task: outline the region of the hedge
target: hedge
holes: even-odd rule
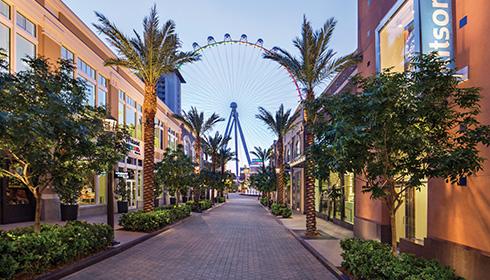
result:
[[[190,207],[191,207],[192,212],[197,212],[199,213],[212,207],[212,202],[209,200],[200,200],[200,201],[196,203],[195,201],[191,200],[192,201],[187,201],[186,204],[187,205]]]
[[[191,211],[190,207],[184,204],[179,205],[175,205],[171,207],[164,206],[166,207],[157,208],[151,212],[147,212],[139,211],[127,213],[122,215],[119,220],[119,225],[123,227],[123,229],[128,231],[149,232],[155,231],[175,222],[184,218],[190,216]]]
[[[111,246],[114,235],[112,228],[104,224],[91,224],[79,221],[70,221],[65,226],[55,225],[42,225],[40,234],[34,233],[33,227],[20,228],[4,232],[0,230],[0,279],[10,279],[19,275],[23,278],[30,278],[35,275],[48,271],[48,270],[92,254]]]
[[[392,255],[390,247],[377,241],[354,239],[341,240],[341,247],[343,250],[342,256],[343,258],[342,267],[356,279],[363,280],[369,280],[373,279],[388,280],[460,280],[464,278],[456,276],[454,272],[451,268],[443,266],[434,260],[428,260],[416,257],[412,255],[401,253],[397,256]]]

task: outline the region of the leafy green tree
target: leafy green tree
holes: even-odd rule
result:
[[[259,114],[256,115],[256,118],[262,121],[277,137],[277,148],[278,160],[277,167],[280,170],[278,174],[277,187],[277,199],[279,204],[284,204],[284,191],[285,187],[284,174],[284,158],[283,139],[287,132],[294,128],[294,124],[297,119],[300,116],[298,112],[291,114],[291,108],[284,112],[284,107],[282,103],[274,115],[262,107],[259,107]]]
[[[210,117],[206,119],[203,112],[199,112],[195,107],[191,107],[191,109],[187,112],[183,112],[183,115],[174,115],[175,118],[183,122],[191,131],[195,137],[194,147],[196,155],[195,156],[196,169],[196,173],[200,173],[201,162],[202,140],[206,132],[211,131],[215,124],[225,120],[218,115],[219,114],[213,113]]]
[[[156,184],[166,190],[172,195],[178,196],[187,193],[188,187],[192,184],[194,165],[191,158],[185,155],[184,148],[182,145],[178,145],[176,150],[174,150],[167,148],[162,161],[156,164],[156,173],[155,180]]]
[[[397,246],[395,216],[397,211],[404,202],[406,191],[410,189],[419,189],[423,186],[422,181],[433,178],[445,178],[452,183],[456,183],[461,178],[473,175],[480,171],[484,160],[480,155],[478,146],[482,144],[486,146],[490,145],[490,126],[481,124],[478,120],[480,96],[478,88],[462,88],[453,70],[448,67],[448,62],[441,60],[434,54],[414,56],[411,67],[415,71],[396,73],[387,70],[373,77],[367,78],[359,78],[357,86],[363,91],[359,94],[346,93],[331,97],[325,97],[318,101],[319,108],[329,113],[330,118],[318,123],[316,130],[318,137],[317,153],[324,155],[324,166],[341,173],[348,171],[360,174],[360,178],[365,180],[364,192],[370,193],[372,198],[382,200],[388,209],[391,218],[392,250],[395,255]]]
[[[231,161],[235,159],[235,153],[231,151],[231,148],[228,148],[224,146],[223,146],[219,149],[217,157],[220,169],[221,180],[222,180],[225,189],[231,187],[230,183],[234,182],[233,181],[233,174],[230,172],[226,171],[226,164]],[[223,190],[219,190],[219,196],[222,197],[224,196]]]
[[[270,147],[267,149],[263,149],[260,147],[254,147],[254,151],[251,152],[252,156],[253,155],[262,162],[261,168],[262,166],[262,171],[265,171],[267,162],[268,161],[271,159],[272,153],[272,148]]]
[[[212,163],[212,167],[211,170],[215,172],[217,169],[219,162],[218,154],[221,148],[225,146],[229,141],[230,139],[229,137],[225,137],[218,132],[216,132],[214,136],[208,135],[204,137],[203,142],[204,149],[207,154],[211,156]]]
[[[99,173],[109,170],[111,166],[126,155],[128,151],[126,143],[129,135],[121,128],[112,134],[104,130],[105,109],[88,106],[86,102],[85,86],[81,81],[73,78],[73,66],[67,61],[61,61],[59,67],[50,64],[43,58],[26,60],[30,67],[28,70],[16,73],[0,72],[0,142],[1,160],[9,165],[0,167],[0,176],[5,176],[24,184],[32,193],[36,200],[35,219],[35,230],[39,233],[42,202],[41,196],[46,187],[53,186],[60,194],[63,201],[73,203],[77,199],[83,178],[89,173]]]
[[[311,120],[310,116],[316,113],[308,110],[309,105],[315,98],[315,89],[330,79],[337,71],[353,62],[354,56],[350,55],[342,57],[336,58],[336,52],[330,48],[330,44],[336,24],[336,20],[332,18],[326,21],[323,27],[318,30],[314,31],[310,22],[304,16],[301,35],[293,40],[293,44],[300,54],[298,58],[282,48],[274,48],[275,51],[265,54],[265,58],[275,61],[290,71],[301,85],[306,93],[306,103],[304,107],[305,135],[305,140],[304,147],[307,154],[306,160],[305,177],[305,193],[306,231],[306,235],[313,236],[318,235],[316,228],[316,218],[314,202],[314,190],[315,178],[313,177],[314,169],[314,163],[309,155],[309,148],[314,142],[314,136],[311,130]]]
[[[161,27],[155,4],[151,9],[149,15],[143,19],[143,35],[134,30],[134,37],[128,37],[113,23],[101,13],[96,12],[99,23],[94,25],[97,30],[106,36],[109,43],[118,53],[118,57],[106,59],[105,64],[111,66],[120,66],[132,70],[144,83],[143,123],[144,129],[144,145],[143,180],[144,184],[143,189],[144,211],[153,211],[154,169],[155,165],[154,160],[154,123],[157,107],[156,86],[161,76],[176,71],[180,66],[197,61],[199,57],[198,53],[181,51],[182,44],[175,30],[175,23],[170,20],[166,22]]]
[[[258,173],[250,175],[250,186],[260,191],[265,197],[270,198],[270,193],[275,190],[276,182],[276,175],[273,169],[269,166],[263,169],[261,169]]]

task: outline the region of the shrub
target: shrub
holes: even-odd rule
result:
[[[283,207],[282,209],[281,207],[281,214],[283,218],[290,218],[292,215],[292,211],[291,209],[287,207]]]
[[[218,203],[222,203],[226,202],[226,201],[225,197],[218,197],[217,199]]]
[[[269,199],[266,197],[261,197],[260,199],[260,203],[264,206],[268,206],[269,202]]]
[[[415,280],[457,280],[462,279],[454,274],[453,270],[440,264],[433,260],[425,260],[408,254],[402,253],[398,256],[392,256],[390,247],[377,241],[369,240],[347,239],[341,241],[341,246],[343,250],[342,256],[343,258],[342,267],[348,271],[356,279],[385,279],[389,280],[393,279],[406,280],[404,279]]]
[[[125,230],[131,231],[150,232],[155,231],[184,218],[189,216],[191,212],[191,208],[187,205],[179,204],[181,205],[175,205],[170,208],[168,207],[164,207],[158,208],[151,212],[136,211],[136,212],[127,213],[121,216],[119,223]]]
[[[192,213],[193,212],[197,212],[198,213],[202,212],[202,210],[199,203],[196,202],[192,200],[190,200],[186,202],[186,205],[191,208]]]
[[[203,200],[199,201],[200,206],[203,211],[208,209],[212,207],[212,202],[209,200]]]
[[[34,233],[33,227],[22,228],[0,233],[0,279],[11,279],[16,273],[21,273],[32,276],[46,271],[50,269],[94,253],[106,248],[112,244],[113,238],[113,230],[109,226],[102,224],[90,224],[85,222],[75,221],[71,221],[64,226],[54,225],[43,225],[39,234]]]
[[[280,216],[282,213],[282,208],[285,206],[275,203],[273,205],[272,203],[271,209],[271,213],[276,216]]]

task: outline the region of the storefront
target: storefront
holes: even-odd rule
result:
[[[315,187],[315,194],[316,198],[315,203],[315,208],[319,217],[335,222],[344,227],[351,229],[353,228],[354,218],[354,176],[351,172],[341,176],[337,173],[331,172],[327,180],[316,180]]]
[[[0,179],[0,224],[23,222],[34,220],[35,208],[35,200],[31,192],[24,186],[5,177]]]

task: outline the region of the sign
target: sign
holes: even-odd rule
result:
[[[129,150],[133,152],[134,154],[139,155],[141,154],[140,143],[140,142],[133,139],[130,139],[128,143]]]
[[[128,179],[129,177],[128,172],[115,171],[114,174],[115,177],[118,178]]]
[[[445,59],[453,61],[454,57],[454,42],[452,8],[452,0],[419,0],[421,33],[421,49],[422,53],[428,54],[432,52],[437,52],[439,56]],[[452,62],[450,66],[454,66]]]

